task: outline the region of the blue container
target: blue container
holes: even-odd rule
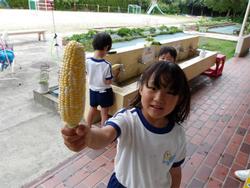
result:
[[[14,59],[14,52],[11,50],[1,50],[0,48],[0,70],[2,71],[8,67],[10,65],[11,65]]]

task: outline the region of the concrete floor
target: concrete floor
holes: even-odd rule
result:
[[[55,58],[56,50],[53,46],[53,31],[54,31],[51,12],[20,10],[0,10],[1,25],[1,32],[6,31],[26,29],[48,29],[46,41],[37,42],[37,34],[14,36],[10,36],[10,40],[14,45],[14,49],[16,57],[15,74],[11,74],[10,69],[0,73],[0,136],[1,140],[0,145],[0,187],[15,188],[32,181],[75,154],[65,148],[60,134],[61,122],[58,115],[49,109],[47,109],[35,103],[33,99],[33,90],[38,88],[39,73],[41,64],[46,63],[50,64],[50,85],[55,85],[57,82],[57,73],[59,65],[59,59]],[[194,21],[194,18],[182,17],[177,18],[174,16],[168,17],[158,16],[138,15],[94,13],[60,12],[55,12],[56,30],[60,37],[72,33],[83,31],[88,28],[99,27],[134,26],[169,24],[179,24]],[[60,54],[62,54],[63,48],[59,47]]]
[[[61,122],[58,115],[52,111],[34,103],[32,90],[38,88],[40,65],[44,63],[49,63],[51,67],[50,73],[51,77],[50,83],[52,84],[56,82],[56,76],[57,64],[48,58],[50,56],[48,50],[48,42],[37,42],[35,37],[33,38],[28,38],[33,42],[15,45],[16,59],[16,63],[15,74],[11,74],[9,69],[0,73],[0,107],[1,112],[0,119],[0,136],[1,140],[0,145],[0,149],[1,153],[0,158],[0,187],[20,187],[23,183],[28,182],[42,174],[47,170],[73,154],[66,149],[63,144],[60,133]],[[12,78],[14,77],[19,80],[1,80],[1,79]],[[18,69],[20,65],[22,69]]]

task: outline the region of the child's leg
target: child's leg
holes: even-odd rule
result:
[[[97,107],[90,107],[90,108],[87,118],[87,124],[90,128],[93,120],[93,119],[98,112]]]
[[[101,126],[103,126],[105,122],[108,118],[108,113],[109,107],[103,108],[102,106],[101,111]]]
[[[98,97],[99,104],[101,107],[101,126],[103,126],[105,122],[108,118],[108,113],[109,109],[113,104],[114,100],[113,102],[113,93],[112,88],[108,88],[104,93],[100,93],[99,98]]]

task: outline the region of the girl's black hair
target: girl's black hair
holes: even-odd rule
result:
[[[108,46],[107,52],[108,51],[111,49],[112,45],[112,40],[111,36],[108,33],[102,32],[98,33],[94,36],[94,38],[92,44],[94,50],[104,50],[104,48]]]
[[[141,88],[144,84],[148,85],[149,79],[153,76],[154,82],[153,80],[154,87],[159,88],[157,89],[163,88],[167,88],[173,95],[177,95],[179,96],[179,100],[176,106],[172,112],[166,117],[175,122],[180,123],[184,121],[187,117],[190,111],[190,107],[191,95],[190,90],[187,79],[184,72],[183,71],[177,64],[165,61],[160,61],[151,65],[145,69],[140,78],[139,83],[139,84]],[[139,90],[133,101],[131,101],[130,106],[131,107],[136,107],[140,108],[142,107],[141,102],[141,96],[139,92]]]
[[[168,46],[165,46],[161,47],[161,48],[159,52],[159,56],[161,56],[161,55],[169,53],[174,59],[176,62],[177,53],[176,49],[174,47]]]

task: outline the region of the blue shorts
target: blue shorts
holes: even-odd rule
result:
[[[111,177],[107,186],[107,188],[127,188],[123,186],[117,179],[115,173],[113,173]]]
[[[92,107],[96,107],[100,105],[103,108],[109,107],[113,105],[113,92],[112,88],[110,88],[106,89],[106,90],[102,92],[96,91],[91,90],[91,89],[89,90],[90,96],[90,106]]]

